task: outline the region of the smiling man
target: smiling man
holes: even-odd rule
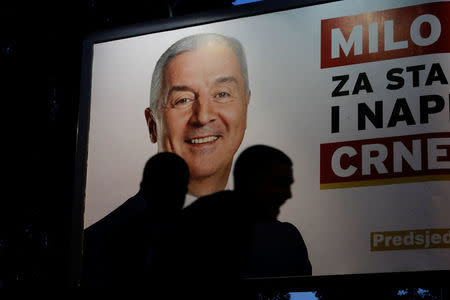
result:
[[[250,98],[246,60],[241,43],[235,39],[216,34],[200,34],[183,38],[168,48],[156,64],[151,83],[150,106],[145,110],[145,114],[151,141],[158,144],[158,151],[174,152],[182,157],[189,166],[190,171],[189,194],[197,197],[213,193],[225,189],[232,166],[233,158],[241,143],[246,129],[247,109]]]

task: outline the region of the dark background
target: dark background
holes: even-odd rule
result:
[[[0,287],[77,287],[76,273],[73,269],[73,252],[71,252],[73,188],[80,81],[82,43],[87,34],[107,29],[223,8],[232,7],[233,0],[172,0],[144,1],[73,0],[69,1],[2,1],[0,5],[0,85],[2,126],[3,174],[5,179],[0,207]],[[378,287],[372,298],[425,299],[439,299],[448,297],[448,289],[431,289],[432,295],[421,297],[415,289],[400,290]],[[336,299],[350,296],[348,290],[322,290],[315,294],[321,299]],[[376,282],[388,285],[393,277],[380,276]],[[442,273],[434,276],[425,275],[421,278],[430,278],[439,284]],[[362,293],[353,285],[353,296],[361,297]],[[287,282],[286,289],[292,289],[297,283]],[[338,283],[346,286],[350,282],[345,280]],[[400,282],[404,288],[408,280]],[[421,283],[414,277],[413,284]],[[259,288],[259,283],[254,283],[255,290]],[[374,283],[374,281],[365,279],[365,283]],[[309,283],[318,286],[314,280]],[[274,286],[284,286],[275,282]],[[265,281],[264,286],[271,288]],[[364,297],[369,297],[366,291]]]

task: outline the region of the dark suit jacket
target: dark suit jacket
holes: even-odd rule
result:
[[[129,245],[131,241],[142,233],[139,227],[139,221],[131,221],[134,220],[143,220],[146,207],[145,199],[138,193],[129,199],[115,210],[99,221],[87,228],[84,232],[83,271],[82,282],[82,286],[87,287],[104,287],[108,285],[117,272],[111,273],[115,268],[113,264],[116,255],[124,251],[126,252],[137,245]],[[127,233],[132,233],[128,238]],[[119,265],[123,263],[116,261]]]

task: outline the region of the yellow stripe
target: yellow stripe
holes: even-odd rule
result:
[[[450,248],[450,228],[431,228],[429,229],[417,229],[397,231],[371,232],[370,235],[370,243],[371,241],[370,250],[373,251],[381,251],[404,250],[430,249],[435,248]]]
[[[416,176],[397,178],[378,179],[370,180],[364,180],[358,181],[344,182],[324,184],[320,184],[320,189],[323,190],[330,189],[347,188],[354,187],[371,186],[386,185],[406,183],[416,182],[435,181],[450,181],[450,174],[444,174],[440,175]]]

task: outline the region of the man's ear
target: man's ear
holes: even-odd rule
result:
[[[150,108],[149,107],[145,109],[145,115],[146,121],[149,131],[150,138],[153,144],[157,142],[157,130],[156,121],[154,116]]]
[[[251,95],[251,91],[250,90],[248,91],[247,100],[246,98],[247,103],[246,104],[248,105],[250,101]]]

